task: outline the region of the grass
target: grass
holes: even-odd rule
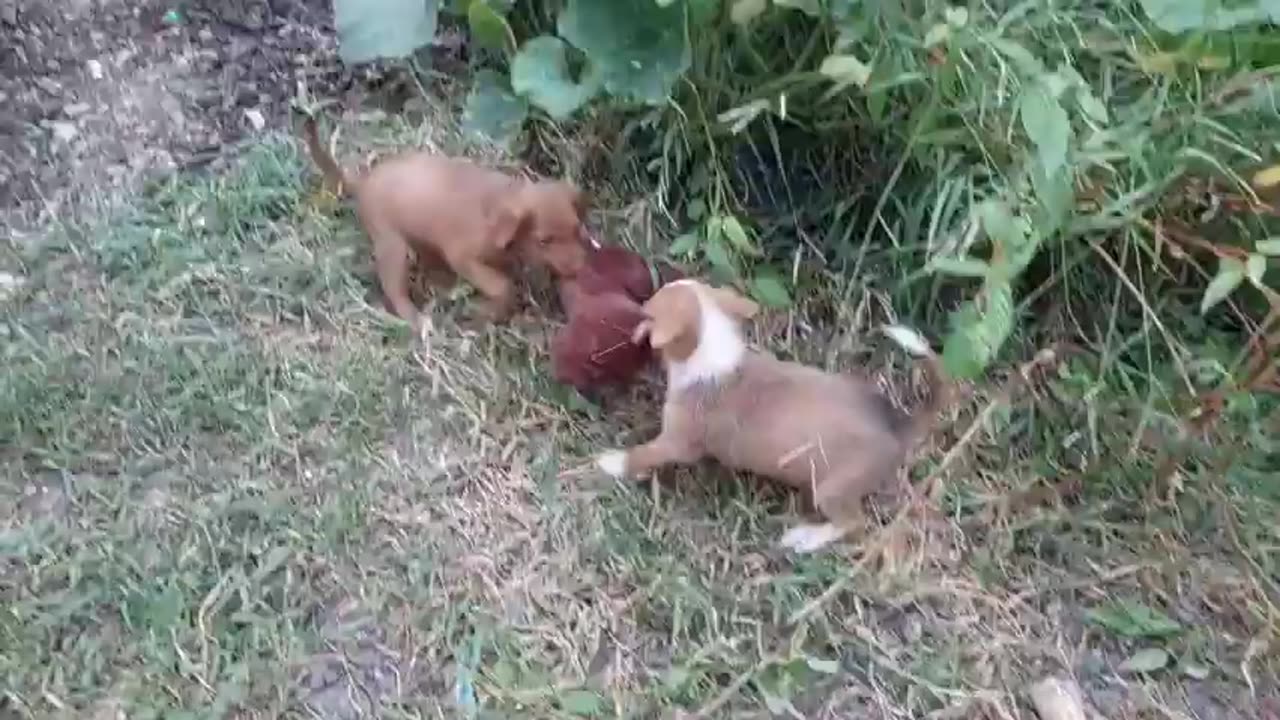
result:
[[[422,343],[379,311],[362,239],[348,212],[337,215],[312,191],[311,169],[286,138],[253,147],[225,177],[176,177],[95,226],[54,228],[40,247],[8,246],[2,260],[28,282],[2,304],[6,368],[0,388],[0,716],[20,718],[425,717],[603,717],[1014,718],[1028,716],[1026,685],[1048,674],[1074,677],[1106,717],[1257,717],[1277,695],[1276,497],[1263,464],[1242,461],[1224,475],[1197,458],[1183,465],[1173,502],[1151,509],[1141,495],[1160,451],[1106,427],[1105,417],[1142,411],[1103,387],[1090,363],[1075,357],[1037,371],[1032,387],[974,387],[916,473],[934,478],[935,513],[888,507],[884,525],[859,542],[816,557],[790,558],[773,546],[795,511],[778,489],[704,465],[632,487],[605,481],[587,467],[591,452],[653,431],[658,406],[644,390],[608,410],[583,405],[546,380],[545,323],[535,309],[503,328],[467,324],[465,291],[432,298]],[[757,339],[777,352],[833,367],[871,367],[899,398],[913,395],[908,366],[870,333],[888,304],[871,288],[835,286],[757,327]],[[344,144],[461,146],[443,115],[420,127],[350,121]],[[1168,653],[1164,666],[1146,673],[1121,671],[1124,660],[1154,649]],[[1104,464],[1085,459],[1084,440],[1119,447]]]

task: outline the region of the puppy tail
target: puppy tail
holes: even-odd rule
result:
[[[930,434],[942,409],[951,403],[952,387],[939,358],[934,352],[927,341],[916,331],[901,325],[885,326],[883,330],[894,342],[923,363],[928,378],[929,388],[929,399],[923,407],[919,408],[912,414],[905,435],[912,448]]]
[[[341,197],[354,189],[353,185],[324,144],[320,138],[317,123],[314,116],[308,115],[304,120],[302,128],[303,138],[311,157],[325,178],[326,182],[332,186],[335,194]]]

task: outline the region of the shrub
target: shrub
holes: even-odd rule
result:
[[[701,258],[718,274],[743,280],[760,300],[780,306],[790,302],[782,268],[804,251],[807,269],[827,269],[861,279],[870,248],[888,248],[907,265],[909,282],[928,276],[966,289],[967,300],[951,310],[944,357],[951,373],[972,378],[987,368],[1016,326],[1029,286],[1054,280],[1079,265],[1103,269],[1147,306],[1152,287],[1139,288],[1126,276],[1143,262],[1161,270],[1151,282],[1185,282],[1173,265],[1215,265],[1200,286],[1199,310],[1205,313],[1245,284],[1256,286],[1264,310],[1275,295],[1264,287],[1270,259],[1279,250],[1260,196],[1280,184],[1274,165],[1280,134],[1275,77],[1280,68],[1280,40],[1271,3],[1168,0],[1068,3],[1039,1],[954,4],[925,0],[573,0],[561,3],[474,1],[457,4],[493,69],[478,74],[466,107],[467,122],[477,131],[507,142],[536,114],[559,122],[590,114],[625,118],[624,147],[658,190],[663,203],[689,220],[691,230],[675,239],[670,252]],[[1215,219],[1228,231],[1208,240],[1202,198],[1228,202]],[[760,203],[761,185],[791,195],[784,203]]]

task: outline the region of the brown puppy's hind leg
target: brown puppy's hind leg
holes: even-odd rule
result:
[[[417,328],[418,316],[417,309],[410,296],[410,269],[411,255],[409,246],[398,233],[384,231],[372,237],[375,265],[386,304],[391,312],[410,323],[413,327]]]
[[[510,317],[514,308],[515,301],[514,286],[505,274],[480,260],[470,259],[453,266],[457,273],[470,282],[486,297],[487,301],[484,312],[493,322],[500,322]]]

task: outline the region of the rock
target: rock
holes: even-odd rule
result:
[[[53,135],[58,140],[64,143],[69,143],[76,138],[79,133],[78,129],[74,123],[65,121],[55,121],[49,124]]]
[[[91,59],[86,62],[86,69],[89,75],[92,79],[99,80],[103,79],[104,73],[101,62],[95,59]]]
[[[81,102],[65,105],[62,110],[69,117],[73,118],[83,114],[89,111],[91,107],[89,103]]]
[[[26,283],[25,278],[6,272],[0,272],[0,300],[7,299],[23,287]]]
[[[1080,689],[1072,680],[1048,676],[1027,689],[1031,702],[1041,720],[1088,720],[1084,707]]]
[[[258,109],[254,108],[244,109],[244,114],[254,131],[262,131],[266,124],[264,116]]]

